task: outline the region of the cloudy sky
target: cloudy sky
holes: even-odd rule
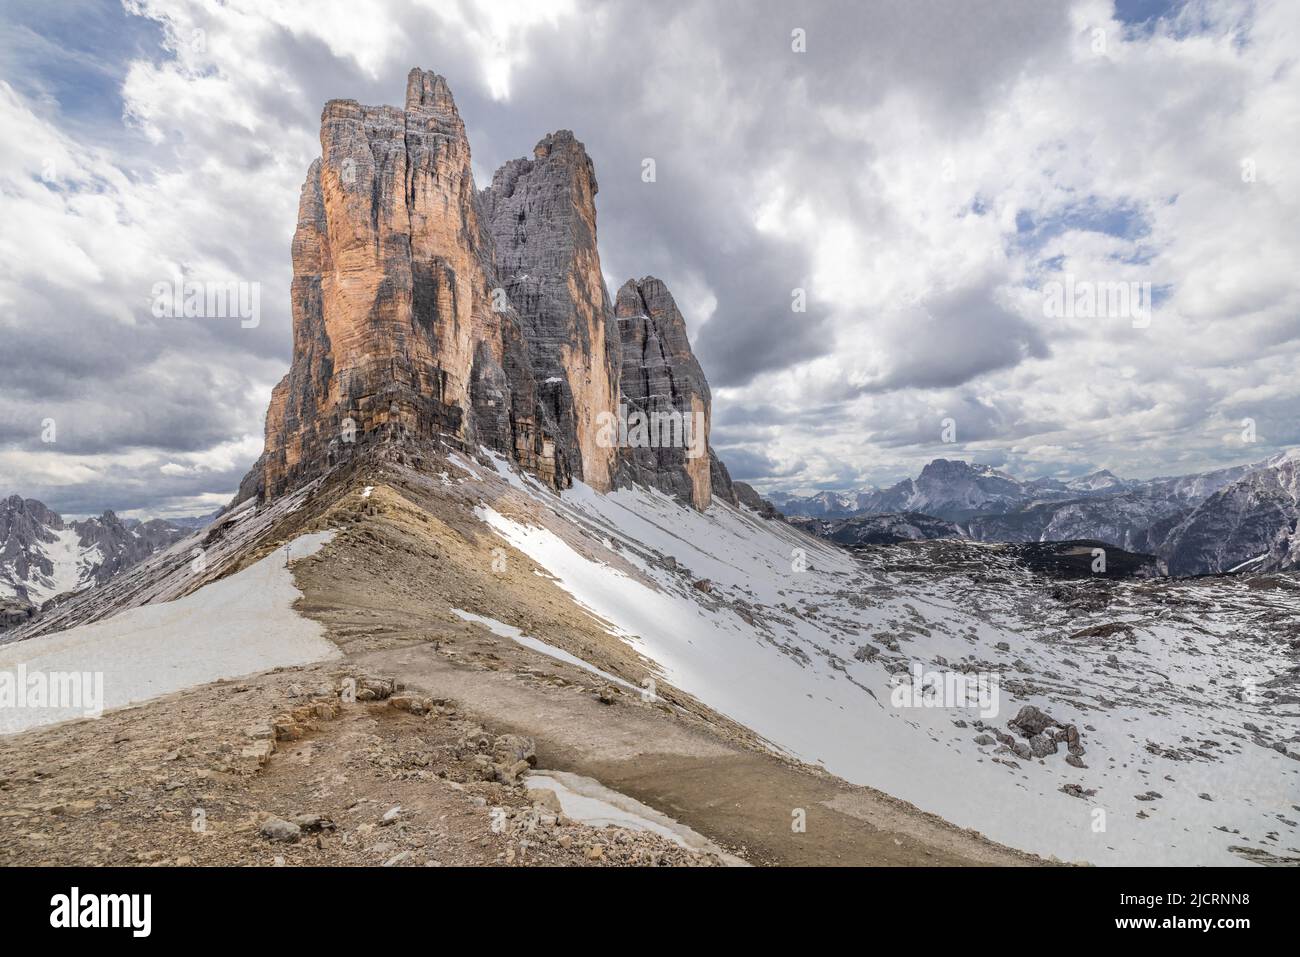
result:
[[[978,460],[1026,477],[1107,468],[1136,478],[1252,461],[1300,443],[1300,193],[1300,20],[1289,2],[1134,0],[871,0],[833,4],[504,2],[499,3],[216,0],[6,0],[0,54],[0,493],[37,497],[64,513],[193,514],[224,504],[259,451],[268,395],[290,360],[289,251],[299,187],[318,148],[319,111],[329,97],[400,104],[407,70],[419,65],[447,76],[467,125],[478,182],[553,129],[573,128],[596,162],[602,264],[612,289],[631,276],[659,275],[677,295],[714,393],[714,442],[736,476],[770,491],[891,483],[937,456]],[[159,319],[151,310],[154,285],[181,276],[260,283],[260,321]],[[1070,290],[1134,290],[1129,306],[1057,308]],[[656,160],[656,182],[642,182],[642,159]]]

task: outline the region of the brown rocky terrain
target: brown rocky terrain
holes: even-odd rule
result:
[[[441,477],[461,470],[428,449],[423,467],[404,466],[393,446],[332,474],[242,545],[227,574],[304,532],[333,528],[338,534],[320,553],[291,566],[303,596],[297,610],[322,623],[344,658],[194,688],[105,715],[0,738],[2,817],[14,839],[0,844],[0,861],[7,864],[510,865],[710,865],[736,858],[755,864],[807,863],[956,864],[1035,862],[872,789],[850,786],[820,770],[777,755],[761,739],[662,681],[650,698],[506,639],[455,614],[454,607],[512,622],[634,685],[654,671],[578,606],[525,556],[501,544],[472,514],[485,495],[494,508],[514,514],[530,506],[508,481],[485,469],[481,481],[449,484]],[[533,768],[590,777],[688,826],[718,849],[685,848],[661,836],[624,827],[593,827],[557,812],[555,795],[525,780]],[[806,831],[790,828],[794,809],[807,813]]]

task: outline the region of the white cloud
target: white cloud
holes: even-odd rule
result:
[[[163,46],[121,64],[121,115],[102,116],[99,130],[64,122],[56,104],[0,82],[0,321],[10,356],[0,380],[2,490],[53,490],[71,500],[142,508],[160,474],[168,502],[229,492],[260,449],[261,413],[289,354],[289,248],[300,182],[318,148],[318,111],[329,96],[398,103],[406,70],[416,64],[447,73],[465,114],[479,171],[522,152],[550,128],[573,127],[596,157],[603,263],[612,280],[657,273],[674,289],[714,387],[718,439],[740,460],[768,465],[773,487],[896,479],[935,454],[1005,456],[1009,467],[1048,470],[1104,463],[1135,475],[1244,460],[1297,441],[1295,370],[1300,359],[1296,155],[1300,142],[1296,20],[1286,3],[1194,2],[1150,31],[1126,28],[1105,2],[948,8],[939,15],[904,4],[804,8],[808,53],[791,53],[787,9],[705,5],[395,3],[285,3],[130,0],[127,10],[162,24]],[[187,275],[261,282],[262,325],[158,322],[147,311],[153,282]],[[1122,321],[1043,316],[1041,284],[1066,274],[1103,281],[1150,281],[1160,294],[1150,329]],[[1222,438],[1246,415],[1259,420],[1259,450],[1236,448]],[[43,448],[33,425],[50,415],[60,423],[60,444]],[[956,417],[962,446],[940,448],[937,420]],[[660,181],[650,188],[638,180],[641,158],[656,156]],[[1138,228],[1140,237],[1087,230],[1090,219]],[[807,287],[810,312],[790,313],[790,290]],[[1105,53],[1093,52],[1094,29],[1105,31]]]

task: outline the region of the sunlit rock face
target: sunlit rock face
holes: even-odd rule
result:
[[[498,449],[558,487],[570,483],[570,453],[542,405],[519,315],[499,294],[492,244],[473,181],[464,126],[444,78],[416,69],[409,74],[404,108],[363,106],[349,99],[328,102],[321,119],[322,158],[312,165],[302,191],[293,248],[292,302],[294,349],[290,373],[275,387],[266,422],[266,452],[240,494],[278,495],[377,439],[444,437]]]
[[[651,277],[627,282],[612,303],[604,282],[597,245],[595,172],[583,145],[566,129],[543,137],[530,159],[510,160],[480,193],[475,187],[464,125],[443,77],[417,69],[409,74],[404,106],[363,106],[352,100],[331,100],[322,111],[321,158],[312,164],[302,189],[292,249],[293,356],[289,372],[273,391],[267,414],[265,452],[242,483],[238,498],[275,498],[349,459],[371,444],[438,440],[469,449],[483,446],[500,451],[556,488],[568,487],[576,476],[601,492],[632,482],[655,486],[704,510],[715,495],[734,503],[735,493],[725,467],[708,446],[711,411],[709,386],[689,344],[685,322],[665,284]]]

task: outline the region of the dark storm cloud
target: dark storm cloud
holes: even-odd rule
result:
[[[758,480],[771,481],[797,474],[807,466],[802,460],[783,465],[761,450],[753,450],[737,446],[721,446],[717,450],[724,459],[733,480],[742,481]]]
[[[57,484],[35,481],[24,487],[23,497],[36,499],[65,517],[101,514],[105,509],[121,513],[140,511],[150,514],[205,515],[226,503],[245,472],[243,465],[236,468],[210,471],[199,475],[170,476],[154,469],[148,470],[124,466],[112,466],[100,471],[93,484]]]
[[[743,189],[749,163],[789,154],[797,171],[787,188],[832,196],[841,208],[859,203],[853,184],[863,156],[827,132],[817,110],[837,105],[856,108],[905,87],[943,106],[955,124],[970,122],[986,97],[1060,40],[1065,5],[1026,2],[985,5],[976,13],[967,3],[928,4],[892,3],[824,4],[793,8],[785,4],[614,4],[604,8],[607,42],[594,45],[582,30],[540,31],[532,38],[530,63],[515,74],[508,105],[469,103],[463,113],[485,107],[489,162],[495,165],[532,147],[520,128],[541,121],[533,140],[557,126],[573,128],[591,151],[597,167],[603,260],[621,276],[655,274],[675,288],[682,277],[704,276],[717,299],[716,313],[698,333],[696,350],[713,386],[744,385],[760,372],[788,367],[827,352],[829,304],[809,295],[807,314],[792,315],[792,289],[806,286],[811,267],[808,249],[759,232],[751,223],[756,197]],[[692,103],[670,99],[665,89],[690,97],[660,72],[654,41],[682,44],[682,65],[728,86],[728,99],[718,101],[717,130],[703,130],[689,119]],[[792,28],[806,30],[808,52],[798,55],[790,49]],[[656,159],[657,183],[640,182],[641,160]],[[501,152],[501,144],[514,140],[515,149]]]

